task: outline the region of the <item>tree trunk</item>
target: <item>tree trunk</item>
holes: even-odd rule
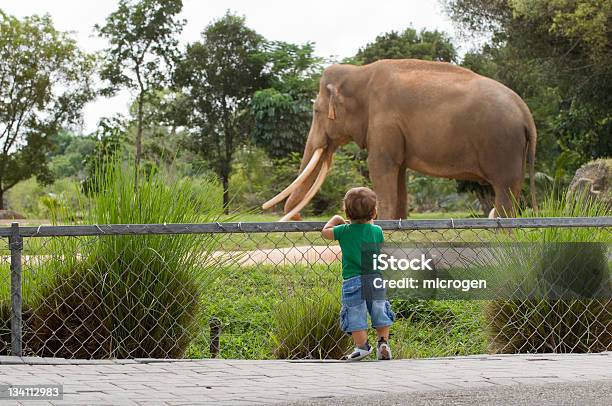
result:
[[[229,214],[229,177],[225,172],[222,176],[223,192],[223,209],[225,215]]]
[[[3,198],[4,194],[4,190],[0,187],[0,210],[4,210],[4,202]]]
[[[227,108],[224,103],[225,116],[224,117],[225,155],[225,160],[223,164],[223,174],[222,178],[223,184],[223,206],[225,215],[229,213],[229,179],[232,167],[233,147],[233,129],[227,112]]]
[[[142,139],[143,113],[144,97],[144,93],[145,92],[141,91],[138,97],[137,129],[136,140],[135,144],[136,144],[135,166],[134,189],[136,193],[138,189],[139,171],[142,151]]]

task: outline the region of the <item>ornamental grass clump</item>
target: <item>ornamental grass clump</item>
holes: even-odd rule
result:
[[[282,359],[340,359],[349,350],[351,343],[350,336],[340,330],[339,319],[340,307],[339,292],[331,293],[324,289],[296,290],[292,296],[278,304],[273,312],[272,340],[275,346],[274,353],[275,357]]]
[[[52,238],[47,243],[47,250],[53,254],[37,271],[49,276],[32,301],[32,314],[25,323],[25,340],[28,351],[36,355],[72,358],[177,358],[183,356],[188,345],[200,329],[202,312],[201,303],[202,291],[210,262],[206,260],[219,245],[212,235],[165,235],[66,237]],[[217,220],[221,213],[216,184],[205,181],[197,187],[188,179],[175,179],[156,171],[139,173],[138,191],[134,190],[134,171],[116,160],[95,174],[96,191],[89,196],[80,195],[78,211],[64,205],[54,213],[54,222],[64,222],[68,219],[81,218],[82,224],[132,224],[197,223]]]
[[[602,227],[567,227],[563,228],[512,229],[512,240],[517,243],[497,251],[501,266],[499,270],[507,279],[516,291],[508,298],[491,301],[487,307],[488,329],[490,351],[498,353],[595,352],[612,350],[612,291],[609,258],[612,235],[609,229]],[[591,217],[607,215],[606,207],[584,195],[570,199],[548,199],[543,203],[539,215],[547,217]]]

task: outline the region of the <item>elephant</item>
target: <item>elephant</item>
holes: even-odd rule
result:
[[[327,67],[321,76],[318,93],[313,105],[313,117],[297,178],[281,192],[262,206],[265,210],[286,199],[282,221],[301,219],[299,213],[318,191],[329,172],[335,150],[351,141],[368,150],[367,162],[371,181],[378,198],[378,219],[401,219],[407,216],[406,168],[436,177],[473,181],[492,185],[495,195],[495,204],[490,216],[511,216],[515,214],[515,202],[519,199],[527,163],[529,167],[532,206],[536,210],[534,171],[537,133],[533,118],[525,102],[513,91],[499,82],[450,63],[408,59],[380,60],[363,66],[336,64]]]

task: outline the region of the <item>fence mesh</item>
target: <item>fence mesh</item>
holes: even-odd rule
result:
[[[226,233],[25,237],[23,247],[23,355],[74,358],[203,358],[214,357],[252,359],[287,358],[341,358],[351,347],[350,337],[339,330],[341,274],[341,253],[336,241],[323,240],[319,232],[236,232]],[[538,300],[518,297],[492,300],[390,299],[396,317],[391,339],[395,356],[400,358],[446,356],[491,353],[541,352],[595,352],[612,350],[612,301],[608,298],[581,300]],[[485,243],[517,240],[517,232],[484,227],[475,229],[385,230],[385,242],[397,244],[446,243],[439,251],[440,260],[461,257],[460,243]],[[0,354],[10,354],[10,259],[7,239],[0,240]],[[565,231],[561,228],[536,229],[522,230],[521,238],[541,239],[544,234]],[[582,235],[610,236],[610,227],[580,228]],[[609,249],[606,255],[605,272],[609,272]]]
[[[10,329],[10,253],[7,238],[0,238],[0,355],[5,355],[10,353],[11,342]]]

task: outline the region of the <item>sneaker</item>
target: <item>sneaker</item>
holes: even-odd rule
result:
[[[377,348],[377,359],[380,360],[391,360],[392,356],[390,348],[388,342],[381,339],[381,340],[378,341]]]
[[[368,345],[368,349],[362,349],[358,347],[355,347],[354,351],[352,353],[345,356],[345,361],[348,362],[352,362],[359,361],[371,354],[372,350],[372,347]]]

